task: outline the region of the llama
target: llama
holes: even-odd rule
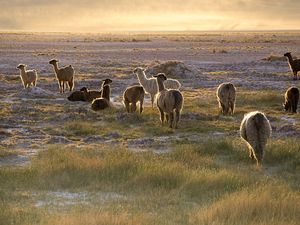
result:
[[[219,108],[220,108],[223,115],[227,115],[229,113],[229,109],[231,114],[232,115],[233,115],[235,107],[236,90],[233,84],[231,83],[221,83],[223,84],[219,85],[216,93],[218,102],[219,102]]]
[[[67,99],[70,101],[86,101],[91,102],[95,99],[97,98],[101,98],[102,92],[102,90],[97,91],[95,90],[89,90],[88,88],[84,87],[79,90],[81,91],[74,91]],[[103,85],[112,83],[112,80],[110,79],[107,79],[103,80]]]
[[[35,70],[26,70],[27,65],[23,64],[19,64],[16,68],[20,70],[20,75],[22,83],[24,87],[24,89],[28,87],[32,84],[34,86],[36,86],[37,80],[37,71]]]
[[[123,102],[125,106],[128,113],[137,111],[136,110],[136,103],[139,102],[140,108],[140,114],[142,113],[143,109],[143,104],[145,92],[143,87],[138,85],[136,85],[134,86],[129,87],[124,91],[123,96]]]
[[[67,98],[69,101],[86,101],[86,96],[85,96],[83,91],[79,90],[81,91],[75,91],[70,94]]]
[[[297,74],[300,70],[300,59],[295,59],[295,61],[292,57],[291,53],[289,52],[288,52],[283,55],[286,57],[287,57],[290,68],[293,73],[294,77],[293,76],[293,80],[297,80]]]
[[[94,90],[89,90],[88,88],[84,87],[80,89],[84,94],[86,101],[91,102],[95,99],[97,98],[101,98],[102,94],[102,89],[100,91]],[[104,85],[112,83],[112,80],[110,79],[106,79],[102,81],[102,85],[101,85],[103,88]]]
[[[299,99],[299,89],[295,87],[291,87],[286,91],[285,96],[285,103],[283,105],[284,109],[289,112],[296,113],[297,111],[297,107]]]
[[[74,87],[74,68],[70,65],[66,67],[60,68],[58,67],[58,63],[59,61],[55,59],[54,59],[50,61],[49,60],[49,64],[52,64],[54,68],[55,74],[56,72],[56,77],[58,81],[60,92],[60,93],[64,93],[65,87],[65,82],[67,82],[69,87],[69,90],[72,91]]]
[[[258,111],[254,111],[247,114],[245,114],[240,126],[240,130],[241,138],[247,143],[249,150],[249,157],[253,159],[256,159],[257,163],[257,165],[261,165],[264,155],[264,150],[268,139],[270,138],[272,130],[269,120],[267,118],[264,113]]]
[[[83,93],[85,101],[91,102],[95,99],[97,98],[101,98],[102,94],[102,90],[98,91],[94,90],[89,90],[88,88],[84,87],[79,90]]]
[[[139,67],[135,69],[134,72],[136,74],[140,84],[144,88],[145,92],[145,93],[150,94],[152,107],[153,109],[154,98],[158,91],[157,83],[155,78],[148,78],[147,79],[144,68]],[[174,79],[166,79],[168,80],[164,81],[165,88],[170,89],[180,89],[181,85],[179,81]]]
[[[160,112],[160,119],[163,126],[164,122],[164,116],[166,112],[166,119],[168,123],[169,121],[169,126],[170,128],[174,128],[176,129],[180,118],[180,114],[183,106],[183,97],[180,91],[179,90],[171,89],[166,89],[164,85],[164,83],[167,79],[165,75],[163,74],[159,74],[152,77],[156,77],[158,93],[156,97],[156,100],[157,106]],[[174,120],[174,110],[175,112],[175,123]]]
[[[110,98],[110,86],[109,84],[105,84],[105,80],[103,80],[102,85],[102,93],[101,98],[94,99],[91,106],[92,110],[96,111],[105,109],[111,107]]]

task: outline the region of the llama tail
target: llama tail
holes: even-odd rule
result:
[[[175,100],[175,108],[177,109],[181,109],[183,104],[183,98],[182,94],[178,91],[174,91],[173,94],[173,96]]]

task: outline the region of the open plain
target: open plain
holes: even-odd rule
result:
[[[292,80],[292,74],[283,53],[292,52],[293,56],[300,57],[300,32],[185,32],[86,34],[60,33],[0,33],[0,224],[226,224],[230,225],[255,224],[300,224],[300,115],[283,112],[284,93],[291,86],[300,87],[300,80]],[[139,84],[133,70],[137,67],[147,68],[147,75],[164,72],[168,77],[178,79],[182,85],[181,90],[185,99],[179,128],[175,130],[160,126],[158,108],[151,108],[150,97],[146,96],[143,114],[127,114],[122,102],[122,92],[130,85]],[[60,93],[53,69],[48,61],[54,58],[58,59],[60,66],[72,65],[75,70],[75,91],[85,86],[91,89],[100,89],[101,79],[112,78],[111,92],[114,108],[98,112],[92,111],[89,102],[71,102],[66,99],[70,92]],[[255,162],[248,157],[247,145],[239,137],[239,127],[244,114],[256,110],[265,112],[272,125],[272,137],[268,143],[263,168],[257,168]],[[220,115],[215,93],[218,85],[224,82],[232,82],[237,88],[236,110],[233,116]],[[24,89],[16,66],[21,63],[27,64],[29,69],[36,69],[38,73],[37,87]]]

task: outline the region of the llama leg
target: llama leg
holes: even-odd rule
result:
[[[227,103],[225,107],[225,114],[228,115],[229,113],[230,106],[228,102]]]
[[[130,106],[129,101],[125,100],[124,99],[124,104],[126,108],[126,110],[129,114],[130,112]]]
[[[253,149],[250,147],[249,148],[249,158],[254,159]]]
[[[64,94],[65,86],[65,82],[63,80],[62,85],[62,91]]]
[[[169,114],[166,114],[166,122],[169,123]]]
[[[263,153],[261,152],[257,152],[256,151],[255,156],[257,162],[257,166],[260,166],[262,163],[263,157]]]
[[[74,84],[73,78],[71,81],[68,81],[69,89],[71,92],[73,90]]]
[[[164,123],[164,113],[162,109],[160,108],[159,107],[160,114],[160,118],[162,126]]]
[[[292,112],[295,113],[296,113],[296,107],[295,103],[292,103]]]
[[[139,101],[141,102],[139,103],[140,105],[140,115],[143,111],[143,99]]]
[[[154,95],[151,94],[151,101],[152,107],[153,109],[154,101]]]
[[[223,108],[221,102],[219,102],[219,113],[220,113],[224,112],[222,110]]]
[[[235,105],[234,106],[234,101],[232,101],[230,105],[231,109],[231,115],[235,114],[234,113],[234,109]]]
[[[136,102],[132,102],[134,103],[131,103],[131,106],[132,112],[136,112]]]
[[[179,120],[180,118],[180,110],[176,109],[175,110],[175,127],[173,128],[177,129]]]
[[[222,103],[220,103],[221,107],[221,111],[224,116],[225,113],[225,105]]]
[[[62,81],[60,81],[58,82],[59,86],[60,93],[62,93]]]
[[[36,81],[37,80],[33,81],[33,86],[36,87]]]
[[[169,127],[172,128],[173,127],[174,117],[174,112],[170,112],[172,113],[169,113]]]
[[[293,80],[297,80],[297,73],[298,72],[294,71],[293,72],[294,75]]]

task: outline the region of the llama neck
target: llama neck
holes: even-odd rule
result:
[[[26,73],[25,68],[21,68],[23,69],[20,69],[20,76],[23,77]]]
[[[288,60],[291,65],[293,64],[293,60],[291,55],[290,55],[286,57],[288,58]]]
[[[138,72],[137,75],[139,81],[142,86],[144,86],[148,79],[147,78],[144,72],[142,71],[143,72]]]
[[[101,97],[109,101],[110,101],[110,86],[108,85],[104,85],[102,89],[102,93]]]
[[[58,64],[56,63],[53,64],[54,70],[56,73],[57,74],[58,74],[59,68],[58,69]]]
[[[160,92],[164,90],[165,90],[165,88],[162,80],[158,79],[157,78],[157,83],[158,91]]]

